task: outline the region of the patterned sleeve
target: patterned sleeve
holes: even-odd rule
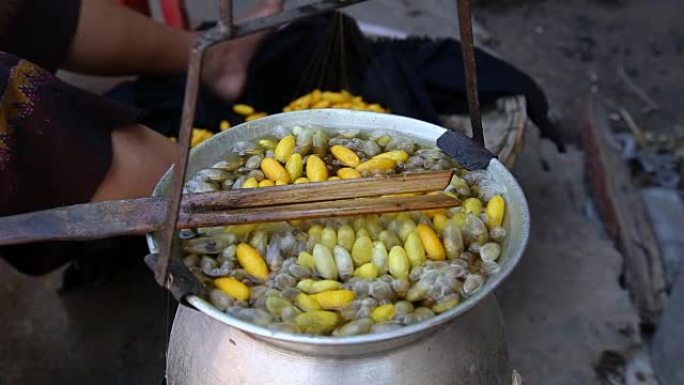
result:
[[[48,71],[30,62],[0,51],[0,216],[10,215],[65,205],[88,202],[107,173],[111,162],[112,154],[111,131],[136,120],[138,111],[102,97],[91,94],[64,83]],[[16,268],[27,274],[42,274],[48,272],[69,260],[69,252],[63,247],[48,243],[37,245],[26,245],[0,248],[0,255]]]
[[[63,63],[76,30],[80,11],[81,0],[0,0],[0,51],[7,52],[23,58],[51,71],[55,70]]]
[[[138,114],[136,110],[71,86],[56,78],[52,72],[63,63],[77,27],[81,0],[0,0],[0,216],[10,215],[65,205],[88,202],[109,170],[112,156],[111,130],[136,121]],[[44,274],[58,267],[72,258],[74,254],[68,243],[43,243],[32,245],[21,245],[0,248],[0,256],[24,274]]]
[[[27,61],[0,51],[0,186],[0,216],[89,201],[96,188],[107,172],[111,159],[111,130],[136,121],[138,111],[103,97],[94,95],[64,83],[46,70]]]
[[[111,160],[111,130],[136,120],[137,112],[105,98],[88,93],[63,83],[50,72],[58,67],[64,59],[77,27],[81,0],[0,0],[0,186],[0,216],[88,201],[107,171]]]

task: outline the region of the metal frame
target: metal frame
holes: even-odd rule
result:
[[[220,19],[215,27],[199,34],[194,42],[191,50],[184,99],[182,116],[171,188],[169,193],[166,218],[161,234],[159,259],[155,266],[155,278],[158,284],[169,289],[173,278],[169,273],[169,267],[172,251],[176,225],[178,218],[183,185],[186,173],[192,128],[194,120],[203,59],[207,49],[218,43],[254,33],[260,31],[277,27],[290,22],[330,11],[361,2],[366,0],[322,0],[316,3],[285,11],[277,14],[236,25],[233,24],[232,0],[221,0],[219,9]]]
[[[160,246],[159,255],[150,255],[146,260],[157,260],[154,264],[155,278],[158,284],[176,293],[179,289],[172,290],[174,275],[178,275],[177,269],[169,270],[173,248],[176,225],[178,220],[183,187],[186,174],[191,135],[199,87],[202,63],[206,50],[217,43],[233,39],[260,31],[277,27],[293,21],[345,7],[366,0],[319,0],[318,2],[289,10],[277,14],[236,25],[233,24],[232,0],[221,0],[219,12],[220,18],[216,26],[199,34],[191,49],[176,157],[168,199],[166,219],[160,234]],[[477,91],[477,77],[475,65],[471,19],[470,0],[458,0],[458,12],[468,100],[473,130],[473,137],[480,146],[484,144]]]

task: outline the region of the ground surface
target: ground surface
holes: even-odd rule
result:
[[[606,97],[629,110],[644,129],[653,129],[660,133],[671,132],[678,124],[680,133],[684,122],[684,110],[680,109],[682,88],[684,84],[684,24],[680,23],[684,15],[684,8],[678,0],[628,1],[575,0],[563,1],[508,1],[513,5],[506,7],[495,6],[497,1],[481,1],[492,6],[477,9],[476,16],[493,37],[495,49],[504,57],[535,77],[544,88],[565,129],[566,137],[577,137],[576,112],[582,97],[593,84]],[[647,115],[643,113],[643,103],[624,85],[616,71],[622,65],[629,77],[663,107],[661,111]]]
[[[152,274],[140,263],[129,267],[114,276],[105,284],[60,294],[62,271],[40,278],[27,278],[15,273],[4,261],[0,261],[0,302],[4,310],[0,322],[0,385],[31,384],[113,384],[159,384],[164,368],[164,354],[167,308],[167,295],[154,283]]]
[[[528,198],[532,220],[532,233],[526,253],[516,270],[497,293],[502,308],[508,334],[510,352],[513,363],[529,384],[559,385],[600,384],[594,369],[604,351],[614,351],[627,357],[641,345],[637,316],[626,291],[620,287],[618,281],[623,259],[603,232],[602,225],[593,214],[590,199],[587,195],[583,168],[584,154],[572,145],[564,155],[559,153],[549,141],[540,141],[533,130],[528,132],[526,148],[516,166],[515,173]]]
[[[600,384],[594,370],[605,350],[627,355],[641,344],[636,315],[618,281],[622,258],[603,235],[600,223],[593,215],[583,178],[583,153],[572,145],[567,154],[559,154],[531,130],[516,173],[529,198],[533,228],[528,250],[519,267],[497,294],[504,312],[512,361],[529,384],[559,385]],[[640,125],[663,132],[672,131],[676,121],[684,121],[684,110],[678,108],[684,83],[682,61],[684,38],[683,9],[678,0],[608,2],[583,0],[535,1],[503,7],[478,4],[475,16],[491,34],[494,50],[535,77],[546,90],[567,139],[574,140],[578,133],[576,116],[579,103],[594,83],[606,97],[628,108]],[[0,264],[0,303],[5,310],[0,321],[0,384],[157,384],[162,375],[167,313],[167,296],[154,285],[151,274],[140,263],[117,274],[108,284],[85,290],[59,294],[60,272],[44,278],[27,278],[14,273],[6,264]],[[438,36],[455,36],[457,28],[453,21],[456,6],[450,0],[408,1],[374,0],[351,11],[363,21],[378,22],[407,32]],[[662,106],[662,111],[648,116],[641,112],[642,102],[626,89],[615,73],[619,65]],[[193,10],[197,15],[212,14],[199,6]],[[639,372],[648,384],[647,366]]]

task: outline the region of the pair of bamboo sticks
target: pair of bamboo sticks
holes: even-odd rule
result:
[[[451,180],[453,171],[435,171],[305,184],[289,185],[256,189],[242,189],[183,196],[177,228],[207,227],[251,223],[334,217],[435,209],[453,207],[460,203],[458,199],[442,194],[406,196],[410,193],[423,193],[444,190]],[[0,246],[5,245],[51,241],[90,240],[122,235],[141,234],[159,230],[162,226],[165,216],[166,199],[160,198],[143,198],[130,200],[102,202],[77,205],[0,218]]]

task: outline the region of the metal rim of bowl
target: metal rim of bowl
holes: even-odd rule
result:
[[[510,274],[519,262],[528,242],[530,227],[529,209],[523,191],[512,174],[496,159],[492,159],[486,170],[495,168],[502,173],[506,181],[509,195],[518,195],[519,210],[521,218],[520,237],[520,246],[516,248],[513,254],[504,257],[511,260],[501,267],[501,271],[487,279],[480,290],[450,310],[424,321],[412,325],[404,326],[392,331],[379,333],[340,337],[330,336],[318,336],[277,331],[233,317],[219,310],[202,298],[190,295],[186,300],[198,310],[225,325],[237,328],[249,334],[269,339],[274,339],[282,342],[312,345],[327,345],[346,346],[394,340],[425,332],[460,316],[475,306],[484,298],[492,293]],[[322,110],[307,110],[288,112],[267,116],[257,121],[260,125],[269,124],[274,125],[281,124],[284,116],[296,121],[301,118],[302,124],[317,116],[323,120],[332,113],[347,114],[352,117],[372,116],[377,119],[391,119],[394,124],[420,126],[441,132],[446,131],[443,127],[411,118],[401,116],[362,111],[348,110],[320,109]],[[227,132],[218,134],[197,146],[191,152],[199,152],[212,141]],[[152,252],[158,251],[152,233],[147,234],[148,246]],[[230,129],[233,130],[248,129],[253,122],[245,122]],[[154,195],[159,194],[159,186],[169,177],[171,169],[160,180],[159,184],[155,190]],[[325,127],[325,123],[310,123],[318,125]],[[382,128],[392,132],[393,128]],[[407,137],[412,135],[404,133]]]

